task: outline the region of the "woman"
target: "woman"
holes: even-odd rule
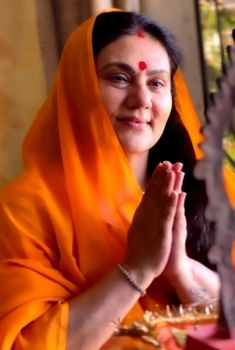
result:
[[[42,107],[25,140],[23,151],[26,171],[6,188],[1,195],[0,218],[1,235],[0,256],[1,296],[0,317],[0,346],[1,350],[18,349],[99,349],[114,332],[113,322],[137,316],[142,310],[158,303],[187,303],[204,301],[218,296],[219,283],[216,274],[207,267],[206,254],[210,244],[210,225],[204,219],[205,194],[202,184],[193,179],[192,171],[196,154],[201,153],[196,144],[200,141],[199,124],[195,115],[181,75],[177,68],[179,61],[179,54],[173,37],[166,29],[145,17],[134,14],[110,10],[90,19],[84,23],[72,34],[65,47],[53,86],[48,98]],[[185,166],[185,187],[183,192],[182,185]],[[186,213],[183,209],[187,190]],[[188,225],[187,254],[185,246]]]

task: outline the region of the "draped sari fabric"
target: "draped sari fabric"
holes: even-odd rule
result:
[[[0,350],[6,350],[42,350],[64,350],[66,346],[66,336],[69,311],[67,301],[83,292],[121,261],[125,253],[128,228],[136,208],[141,200],[142,192],[132,173],[101,100],[92,51],[92,32],[95,16],[85,22],[72,33],[64,49],[54,82],[48,97],[38,114],[23,144],[23,155],[25,167],[23,174],[5,188],[1,195],[0,208],[0,278],[1,282],[0,295]],[[200,150],[197,145],[201,141],[200,124],[195,113],[181,73],[178,71],[175,78],[176,88],[175,104],[188,130],[198,157],[200,157]],[[141,311],[141,306],[137,304],[127,317],[133,318],[136,312]]]

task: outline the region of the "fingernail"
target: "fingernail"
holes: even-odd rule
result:
[[[171,168],[170,170],[171,166],[171,163],[168,161],[163,161],[162,164],[163,162],[164,169],[166,172],[170,172]]]
[[[154,172],[161,171],[159,170],[163,169],[163,163],[161,162],[158,164],[157,165],[155,168]]]
[[[162,162],[164,165],[170,165],[170,162],[166,160]]]
[[[179,162],[178,162],[174,164],[174,166],[176,170],[177,171],[181,171],[183,167],[183,163]]]

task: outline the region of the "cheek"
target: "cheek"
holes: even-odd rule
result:
[[[117,92],[117,90],[110,87],[104,86],[100,85],[101,98],[106,111],[110,118],[113,116],[118,109],[121,103],[122,99],[123,98],[119,95],[121,94]]]
[[[156,119],[160,118],[163,122],[167,120],[171,111],[172,107],[172,98],[171,94],[167,95],[164,95],[159,97],[154,101],[153,106],[153,115]]]

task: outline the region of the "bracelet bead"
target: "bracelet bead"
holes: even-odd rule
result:
[[[146,294],[146,290],[142,288],[142,287],[133,277],[129,272],[129,271],[120,264],[119,265],[118,263],[117,268],[133,287],[143,296]]]

